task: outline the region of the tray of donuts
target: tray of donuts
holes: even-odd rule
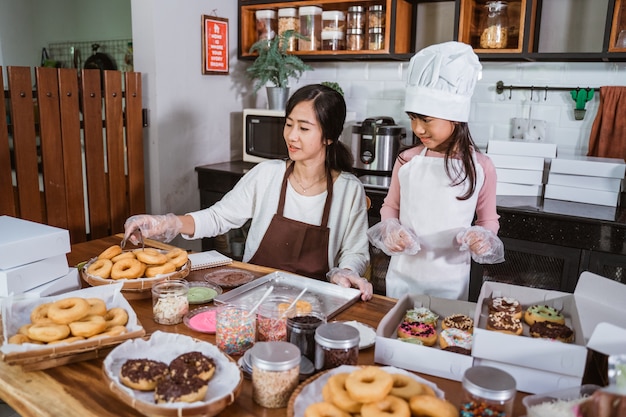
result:
[[[150,290],[154,284],[171,279],[182,279],[188,276],[190,271],[190,262],[185,250],[178,248],[169,249],[143,248],[125,251],[118,245],[112,245],[94,258],[86,262],[81,269],[81,275],[86,282],[93,286],[109,285],[118,282],[123,283],[123,293],[128,299],[150,298]]]
[[[156,331],[147,339],[135,339],[127,341],[114,348],[105,359],[102,366],[103,375],[110,390],[125,403],[146,415],[155,416],[215,416],[235,401],[241,392],[243,383],[243,374],[233,359],[219,350],[215,345],[185,335]]]
[[[55,296],[38,298],[29,298],[9,297],[2,302],[2,343],[0,350],[3,360],[12,365],[20,365],[26,370],[45,369],[56,366],[102,356],[103,352],[129,339],[143,337],[146,332],[126,298],[121,293],[121,284],[104,287],[91,287]]]
[[[342,365],[313,376],[296,388],[289,399],[287,410],[287,417],[312,416],[412,416],[458,417],[459,411],[450,401],[446,400],[443,392],[434,384],[410,372],[391,366],[356,366]]]

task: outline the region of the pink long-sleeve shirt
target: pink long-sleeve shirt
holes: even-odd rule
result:
[[[497,179],[495,167],[489,157],[485,154],[476,152],[476,157],[477,163],[481,165],[483,169],[485,177],[483,186],[479,192],[476,210],[476,220],[474,224],[485,228],[497,234],[499,227],[499,216],[496,210],[496,185]],[[420,154],[424,149],[423,144],[409,149],[402,153],[402,162],[398,157],[394,165],[391,181],[388,193],[380,211],[382,221],[391,218],[399,219],[400,214],[400,186],[398,176],[398,172],[401,166],[415,156]],[[444,154],[435,152],[427,151],[426,157],[438,157],[443,158]]]

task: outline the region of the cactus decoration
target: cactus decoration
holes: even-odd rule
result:
[[[582,120],[586,112],[585,106],[587,102],[591,100],[593,97],[595,90],[591,88],[583,89],[578,88],[575,90],[571,90],[570,94],[572,98],[576,103],[574,111],[576,121],[577,120]]]

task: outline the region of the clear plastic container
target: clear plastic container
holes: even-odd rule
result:
[[[475,366],[466,370],[462,380],[463,394],[463,398],[459,408],[461,415],[469,417],[474,416],[490,415],[502,417],[513,417],[513,408],[516,391],[516,384],[515,380],[509,373],[493,367],[483,366]]]
[[[385,28],[385,10],[383,5],[371,5],[368,9],[368,29],[377,28]]]
[[[318,327],[326,322],[325,314],[314,312],[312,312],[305,315],[296,315],[287,319],[287,341],[299,347],[301,354],[307,358],[313,363],[315,360],[315,332]]]
[[[325,323],[316,329],[315,340],[316,345],[315,352],[315,368],[317,371],[335,368],[341,365],[357,365],[359,353],[359,344],[360,338],[359,331],[355,328],[346,324],[337,322]]]
[[[300,7],[298,11],[300,22],[300,34],[303,36],[308,38],[308,40],[302,39],[298,39],[298,51],[315,51],[321,49],[322,16],[322,8],[315,6],[307,6],[305,7]]]
[[[339,31],[344,32],[345,30],[346,20],[345,15],[342,11],[334,10],[327,11],[322,11],[322,23],[323,31]]]
[[[282,408],[287,406],[291,395],[299,383],[301,353],[297,346],[283,341],[258,342],[250,351],[250,357],[252,368],[252,378],[253,400],[262,407],[269,408]]]
[[[299,33],[300,29],[300,24],[298,16],[298,12],[296,8],[282,8],[278,10],[278,33],[280,37],[287,31],[292,30],[295,32]],[[287,42],[286,51],[293,52],[297,50],[298,43],[296,37],[290,37]]]
[[[269,40],[273,39],[276,35],[277,31],[277,24],[276,11],[272,10],[257,10],[255,14],[256,21],[256,25],[257,41],[262,40]]]
[[[169,280],[157,284],[152,287],[153,313],[154,321],[159,324],[172,325],[178,324],[182,322],[189,309],[189,303],[187,298],[189,287],[187,281],[181,280]]]
[[[384,50],[384,28],[369,28],[368,49],[370,50]]]
[[[352,29],[348,28],[346,32],[346,50],[355,51],[364,49],[365,44],[365,40],[364,31],[361,29]]]
[[[507,7],[508,5],[506,1],[487,1],[485,5],[486,10],[483,16],[481,25],[482,31],[480,37],[480,47],[486,49],[502,49],[507,48],[508,40],[508,22]]]
[[[274,296],[269,298],[257,309],[257,341],[286,341],[286,328],[287,314],[279,308],[279,305],[284,303],[289,304],[290,300],[288,297]]]
[[[335,51],[344,50],[345,46],[344,31],[336,31],[324,30],[321,35],[322,41],[322,50]]]
[[[359,29],[362,31],[366,31],[366,15],[365,8],[359,4],[354,6],[350,6],[347,11],[347,29]]]
[[[216,317],[216,344],[219,349],[225,353],[231,355],[241,355],[255,344],[256,332],[256,314],[249,314],[248,306],[228,305],[219,306]]]

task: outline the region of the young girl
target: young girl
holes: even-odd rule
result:
[[[283,134],[289,153],[289,161],[274,160],[261,163],[252,168],[221,201],[206,209],[184,215],[139,215],[130,217],[125,224],[125,234],[135,244],[133,233],[138,228],[144,237],[170,242],[179,232],[184,238],[194,239],[219,235],[241,226],[251,218],[251,224],[245,246],[243,261],[289,271],[306,276],[330,281],[342,286],[359,288],[363,301],[372,297],[372,285],[362,277],[369,261],[369,249],[367,235],[367,215],[364,189],[358,178],[351,174],[352,158],[349,150],[339,140],[345,120],[346,106],[342,95],[327,86],[316,84],[302,87],[291,96],[286,107],[286,121]]]
[[[496,173],[492,162],[487,156],[479,152],[471,137],[468,126],[471,96],[482,67],[470,46],[456,42],[447,42],[426,48],[416,54],[409,63],[405,109],[411,120],[411,127],[421,144],[400,153],[394,166],[390,188],[381,210],[381,222],[368,230],[370,242],[392,257],[386,277],[386,296],[398,298],[407,293],[426,294],[449,299],[467,299],[469,290],[470,254],[477,262],[492,263],[503,261],[503,245],[496,235],[499,228],[498,215],[496,211]]]

